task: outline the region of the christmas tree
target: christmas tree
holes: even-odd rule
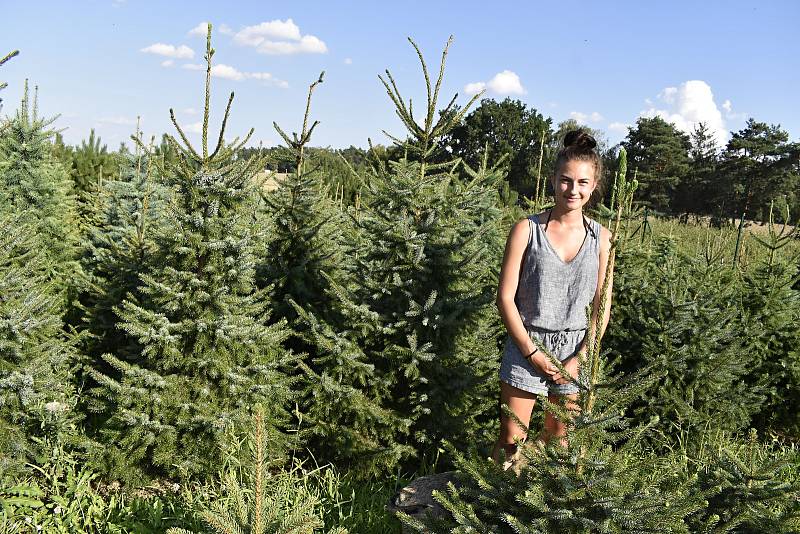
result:
[[[127,154],[117,178],[99,182],[93,189],[91,215],[88,219],[81,260],[86,281],[71,316],[78,318],[75,322],[84,333],[82,351],[93,365],[102,365],[101,354],[112,353],[125,360],[131,360],[141,349],[138,343],[119,328],[120,320],[115,310],[127,299],[136,302],[142,299],[140,275],[151,273],[156,266],[157,246],[154,237],[163,227],[168,190],[159,182],[158,168],[151,144],[144,149],[139,133],[135,152]]]
[[[52,271],[51,260],[36,237],[36,230],[23,214],[0,216],[0,309],[0,481],[8,482],[10,476],[19,475],[27,462],[39,462],[60,445],[68,445],[76,436],[75,391],[69,379],[69,373],[76,360],[74,345],[63,336],[61,322],[62,302],[49,277]]]
[[[103,359],[115,372],[94,369],[91,374],[100,385],[93,391],[107,418],[101,434],[104,442],[116,444],[104,454],[111,470],[131,482],[148,475],[182,476],[214,473],[221,463],[218,447],[225,442],[226,433],[244,429],[257,402],[268,402],[267,433],[278,451],[288,440],[280,430],[287,420],[286,405],[291,396],[291,381],[283,372],[295,357],[280,347],[287,334],[284,322],[269,324],[270,304],[264,291],[254,288],[255,246],[264,237],[252,222],[255,201],[254,176],[263,166],[263,158],[236,158],[239,149],[249,140],[252,131],[243,139],[225,143],[224,132],[234,94],[229,98],[215,150],[208,151],[209,98],[212,59],[211,28],[209,24],[206,51],[205,101],[201,151],[196,151],[170,113],[183,145],[171,136],[167,138],[178,157],[158,172],[171,192],[163,230],[155,232],[156,258],[149,273],[141,275],[141,299],[127,298],[119,308],[120,327],[142,347],[139,353],[126,358],[123,354],[104,354]]]
[[[492,410],[485,404],[486,391],[495,387],[496,321],[492,313],[496,269],[502,246],[499,226],[498,171],[485,161],[463,181],[458,174],[460,160],[442,158],[440,139],[462,118],[477,95],[459,113],[451,113],[457,94],[435,120],[447,49],[443,53],[438,79],[432,84],[422,55],[414,43],[426,82],[427,99],[421,124],[415,119],[412,104],[404,102],[389,71],[381,79],[409,134],[405,141],[393,136],[402,159],[387,163],[377,157],[372,168],[361,180],[365,185],[359,206],[350,208],[352,228],[348,230],[347,251],[349,275],[344,283],[326,276],[331,308],[318,313],[298,307],[308,342],[319,356],[306,366],[310,385],[304,415],[313,430],[334,452],[368,470],[392,467],[408,456],[425,455],[432,460],[443,436],[473,440],[476,432],[484,432]]]
[[[309,127],[309,113],[313,90],[323,81],[324,71],[315,82],[310,85],[301,134],[294,133],[291,139],[276,123],[274,126],[294,155],[294,171],[278,181],[277,188],[262,193],[265,206],[263,216],[269,219],[271,225],[270,240],[265,249],[264,259],[258,269],[258,281],[261,286],[271,285],[271,293],[276,309],[276,316],[292,320],[298,316],[289,301],[309,310],[319,310],[324,301],[327,284],[321,273],[325,273],[336,280],[341,280],[344,275],[343,231],[348,224],[347,216],[331,197],[323,179],[323,173],[319,166],[309,165],[306,151],[314,129],[320,122],[314,121]]]
[[[14,116],[4,123],[0,135],[0,213],[19,213],[38,236],[39,245],[45,250],[49,271],[47,278],[55,283],[51,288],[59,293],[65,305],[78,281],[79,267],[76,260],[79,240],[77,225],[75,201],[66,169],[53,155],[50,141],[55,133],[50,127],[57,117],[43,118],[38,115],[37,96],[31,102],[26,82],[21,104]]]

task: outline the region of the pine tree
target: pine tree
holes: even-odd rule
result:
[[[518,473],[503,468],[492,460],[465,456],[449,446],[463,475],[461,488],[449,483],[447,494],[437,491],[433,495],[453,515],[448,518],[420,521],[401,514],[402,523],[419,532],[505,532],[528,533],[557,532],[688,532],[682,519],[702,506],[703,495],[690,491],[693,480],[682,480],[669,470],[671,458],[661,459],[645,451],[642,440],[649,431],[650,423],[630,426],[624,411],[638,395],[659,378],[651,368],[623,377],[608,376],[606,359],[601,356],[600,333],[606,301],[610,296],[608,281],[613,270],[623,208],[627,209],[634,188],[621,171],[616,180],[617,215],[612,230],[612,244],[598,314],[589,317],[587,355],[581,354],[578,377],[572,381],[579,387],[577,413],[543,399],[544,406],[569,427],[566,447],[554,439],[543,446],[522,446],[523,461]],[[566,376],[570,376],[557,359],[547,354]],[[525,422],[516,422],[527,431]],[[514,413],[503,407],[512,418]]]
[[[644,117],[638,119],[635,127],[630,129],[627,138],[622,144],[626,149],[631,168],[635,170],[642,189],[638,201],[660,212],[674,211],[675,190],[685,178],[689,168],[688,154],[690,147],[688,136],[676,129],[675,126],[659,117],[648,118]]]
[[[142,352],[129,359],[108,353],[102,357],[115,373],[94,369],[91,375],[101,385],[93,391],[97,399],[105,403],[108,419],[102,431],[103,442],[116,444],[105,454],[112,470],[130,482],[148,475],[186,476],[214,473],[220,466],[219,447],[226,433],[244,429],[256,402],[269,402],[267,432],[278,451],[289,439],[280,430],[288,418],[286,406],[291,394],[291,380],[283,373],[295,357],[280,347],[287,335],[284,321],[269,325],[270,304],[264,291],[254,289],[254,247],[263,236],[252,222],[255,199],[253,175],[264,166],[262,159],[241,160],[236,153],[249,139],[252,131],[242,140],[224,143],[224,133],[233,97],[228,100],[216,148],[209,153],[208,138],[210,86],[212,58],[211,27],[209,23],[206,52],[205,101],[201,152],[196,152],[170,113],[183,145],[171,136],[167,138],[178,158],[175,163],[168,161],[160,172],[164,185],[171,189],[164,230],[153,236],[157,249],[155,266],[149,274],[141,274],[141,299],[126,299],[119,308],[120,327],[140,344]]]
[[[46,119],[38,116],[36,95],[31,106],[26,83],[21,106],[0,132],[0,213],[22,213],[24,220],[31,223],[47,256],[47,264],[51,269],[47,279],[54,281],[53,289],[61,294],[66,303],[68,291],[77,286],[79,270],[76,260],[78,241],[75,204],[66,170],[52,155],[50,140],[55,132],[48,128],[58,117]]]
[[[314,403],[307,403],[304,418],[318,435],[343,457],[366,469],[391,467],[413,453],[434,455],[442,436],[476,439],[475,433],[484,431],[490,408],[484,402],[486,391],[496,387],[492,362],[496,358],[498,329],[490,310],[496,278],[493,268],[502,249],[497,192],[501,174],[484,160],[479,169],[467,169],[469,180],[461,180],[458,173],[459,160],[440,163],[441,137],[459,122],[477,96],[456,114],[451,113],[455,97],[434,121],[447,51],[446,46],[436,84],[431,84],[421,52],[411,40],[420,59],[427,86],[427,103],[421,125],[414,117],[411,105],[404,102],[389,71],[381,79],[409,133],[408,142],[392,136],[404,158],[387,164],[379,160],[365,177],[360,209],[352,210],[353,230],[348,239],[351,276],[345,284],[327,277],[333,310],[326,310],[327,319],[299,310],[307,326],[309,343],[315,344],[319,357],[309,367]]]
[[[777,125],[769,125],[749,118],[744,129],[733,133],[723,152],[720,169],[724,184],[719,189],[728,211],[728,215],[743,219],[765,220],[771,202],[784,194],[795,194],[800,186],[800,173],[797,166],[800,161],[800,144],[789,142],[789,134]]]
[[[74,183],[74,188],[79,192],[91,191],[91,185],[101,181],[115,177],[119,166],[116,154],[108,152],[107,146],[102,144],[100,137],[95,135],[95,130],[91,128],[89,138],[81,142],[80,146],[76,147],[72,153],[71,177]]]
[[[67,445],[76,438],[75,426],[78,419],[75,409],[75,392],[68,376],[77,358],[72,342],[65,339],[61,329],[61,303],[50,279],[51,261],[37,239],[35,229],[23,214],[0,216],[0,341],[0,481],[8,481],[10,476],[19,475],[27,462],[39,462],[58,445]]]
[[[716,174],[719,158],[719,149],[713,134],[706,123],[701,122],[695,127],[690,136],[691,148],[689,152],[690,163],[686,178],[677,186],[674,206],[676,211],[689,212],[696,214],[710,214],[716,211],[715,215],[719,215],[719,206],[715,199],[719,198],[719,192],[725,190],[716,181]]]

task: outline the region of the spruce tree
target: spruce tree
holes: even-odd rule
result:
[[[221,463],[219,448],[227,433],[244,429],[256,402],[267,402],[271,408],[266,424],[270,439],[280,451],[288,439],[280,430],[286,422],[291,380],[283,372],[295,357],[280,347],[287,334],[284,321],[269,325],[270,304],[264,291],[254,288],[254,249],[262,236],[252,221],[255,199],[255,173],[264,166],[261,158],[237,159],[238,150],[249,140],[252,131],[243,139],[225,143],[224,134],[233,96],[228,101],[215,150],[208,151],[209,100],[212,58],[211,27],[209,23],[206,52],[205,101],[201,151],[196,151],[170,113],[183,145],[171,136],[167,138],[178,159],[166,162],[159,174],[171,192],[163,231],[155,231],[156,257],[152,271],[141,275],[141,299],[127,298],[119,308],[120,328],[137,341],[142,351],[130,358],[108,353],[102,357],[115,371],[109,374],[94,368],[91,376],[100,384],[93,393],[104,404],[107,420],[102,431],[103,442],[116,444],[105,455],[115,473],[132,482],[148,475],[187,476],[214,473]]]
[[[766,381],[767,397],[759,414],[754,417],[758,427],[793,437],[800,435],[800,422],[797,415],[800,410],[800,307],[800,288],[794,286],[800,281],[800,256],[787,252],[800,234],[799,228],[784,224],[779,229],[775,222],[775,213],[771,206],[768,218],[768,234],[762,237],[754,233],[750,236],[768,253],[742,273],[743,291],[743,305],[746,319],[742,334],[753,342],[753,358],[748,359],[752,371],[743,378],[747,384]],[[787,208],[782,218],[789,221],[790,215]]]
[[[117,178],[100,182],[96,189],[81,256],[81,263],[87,280],[72,315],[79,318],[78,327],[87,334],[83,338],[83,351],[93,363],[99,363],[101,354],[111,353],[129,361],[142,348],[119,327],[119,319],[116,310],[126,298],[135,302],[142,299],[140,275],[150,273],[155,266],[157,247],[154,237],[158,231],[163,230],[165,204],[169,193],[160,182],[156,160],[151,145],[144,148],[138,133],[135,153],[126,155]]]
[[[54,282],[52,289],[61,295],[65,305],[70,291],[78,285],[79,267],[76,260],[78,241],[75,200],[66,170],[61,163],[54,158],[50,141],[55,132],[49,128],[57,117],[43,118],[38,115],[37,97],[30,101],[26,82],[21,104],[15,115],[5,123],[0,134],[0,213],[20,213],[39,236],[39,244],[45,251],[51,271],[47,277]]]
[[[742,292],[738,273],[728,265],[721,265],[721,251],[708,247],[702,254],[691,254],[679,251],[674,238],[662,235],[653,244],[633,242],[620,254],[620,275],[615,281],[614,329],[609,331],[607,345],[617,355],[617,371],[629,373],[646,366],[656,366],[664,375],[663,381],[650,387],[630,409],[640,421],[647,420],[653,412],[661,417],[657,428],[666,436],[674,436],[675,427],[700,432],[709,425],[730,431],[746,429],[764,402],[770,378],[759,372],[764,355],[745,332],[747,321],[742,309]]]
[[[408,140],[393,137],[403,157],[387,164],[379,159],[364,179],[360,208],[351,210],[353,225],[347,251],[351,275],[344,284],[327,277],[332,307],[325,318],[299,310],[306,323],[308,342],[315,344],[320,357],[309,365],[313,402],[307,404],[304,417],[323,440],[335,444],[339,454],[366,469],[390,467],[413,453],[434,455],[444,435],[470,441],[486,430],[489,408],[483,400],[496,385],[493,362],[497,354],[498,328],[491,311],[496,280],[495,269],[502,247],[497,193],[501,173],[485,161],[463,181],[458,174],[459,160],[441,162],[441,137],[459,122],[477,96],[457,113],[452,113],[455,97],[435,119],[447,50],[443,54],[438,79],[432,84],[421,52],[411,40],[420,59],[426,83],[427,101],[421,123],[416,121],[411,104],[403,101],[391,73],[381,79],[408,132]]]
[[[324,71],[315,82],[310,85],[301,134],[294,133],[291,138],[275,123],[275,128],[294,155],[295,171],[280,179],[275,190],[262,193],[265,206],[264,215],[268,217],[272,226],[270,240],[265,249],[265,256],[258,270],[259,286],[271,285],[271,293],[275,306],[276,317],[285,317],[292,320],[297,316],[289,300],[309,311],[317,310],[325,299],[326,279],[320,274],[325,273],[336,280],[341,280],[344,261],[342,230],[348,223],[346,216],[329,195],[328,189],[324,183],[323,169],[308,163],[307,152],[312,133],[320,121],[314,121],[309,127],[309,114],[313,90],[323,81]]]
[[[37,238],[36,229],[23,214],[0,216],[0,342],[0,482],[7,482],[10,476],[19,475],[27,462],[40,463],[60,445],[68,445],[76,439],[77,416],[75,391],[70,381],[70,372],[76,361],[76,353],[72,342],[66,339],[61,328],[62,304],[50,278],[52,260]]]
[[[703,495],[690,491],[692,480],[682,480],[669,470],[671,459],[660,459],[644,450],[643,438],[650,430],[650,422],[632,426],[625,416],[625,410],[640,393],[659,378],[651,367],[621,378],[609,375],[606,358],[601,355],[600,332],[606,300],[611,297],[608,282],[613,271],[623,209],[627,207],[634,188],[622,170],[616,181],[617,216],[612,227],[612,243],[597,315],[586,311],[590,323],[586,356],[581,353],[578,376],[571,381],[578,386],[577,411],[569,411],[562,405],[541,399],[546,408],[569,427],[566,448],[555,438],[542,447],[527,445],[521,448],[522,461],[516,470],[503,470],[502,463],[463,454],[448,445],[461,472],[461,488],[449,483],[447,492],[434,491],[434,496],[452,514],[449,518],[418,520],[401,514],[402,523],[418,532],[513,532],[519,533],[620,532],[688,532],[682,519],[703,506]],[[538,346],[567,377],[571,374],[542,346]],[[526,424],[518,419],[517,424],[527,431]],[[504,405],[504,410],[513,418],[513,413]]]
[[[683,461],[686,465],[678,467],[696,479],[695,491],[708,494],[708,505],[687,517],[686,522],[691,532],[782,533],[792,533],[800,531],[800,481],[797,470],[799,458],[796,449],[782,448],[773,443],[760,443],[756,430],[751,430],[743,440],[720,431],[713,431],[686,445]]]

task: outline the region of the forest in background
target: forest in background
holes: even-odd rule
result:
[[[594,342],[579,418],[560,413],[574,427],[571,445],[530,455],[520,476],[485,461],[497,433],[499,355],[505,333],[493,303],[505,236],[513,221],[549,204],[543,186],[559,141],[576,123],[553,123],[519,101],[479,100],[439,107],[439,90],[447,48],[435,81],[422,61],[428,100],[415,119],[388,71],[380,78],[407,131],[390,146],[336,150],[313,148],[312,92],[324,89],[323,74],[309,88],[307,106],[291,136],[275,125],[286,147],[261,150],[245,148],[250,134],[227,142],[224,122],[235,107],[230,96],[218,139],[208,138],[208,96],[201,145],[192,145],[179,127],[157,143],[136,132],[129,145],[111,152],[92,134],[78,147],[64,145],[48,117],[38,116],[36,91],[29,91],[12,115],[0,122],[0,295],[0,513],[7,532],[161,532],[174,527],[193,531],[312,532],[399,532],[399,522],[383,510],[388,497],[412,476],[456,469],[462,482],[439,497],[453,516],[423,524],[403,515],[405,527],[419,531],[538,532],[790,532],[798,530],[800,406],[800,248],[792,222],[798,212],[799,147],[779,127],[751,121],[723,147],[716,147],[702,125],[689,137],[659,118],[639,120],[620,147],[604,147],[606,189],[589,214],[615,231],[615,282],[611,323],[602,344]],[[272,190],[256,179],[266,169],[287,174]],[[760,235],[731,225],[749,218],[769,223]],[[210,89],[210,27],[206,87]]]

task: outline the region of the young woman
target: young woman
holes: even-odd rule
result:
[[[583,214],[583,209],[599,185],[601,163],[594,138],[582,130],[568,132],[558,154],[552,179],[555,204],[553,208],[519,221],[513,227],[507,240],[498,288],[497,305],[508,334],[500,370],[501,404],[507,404],[512,412],[527,426],[538,395],[548,395],[549,399],[575,411],[578,388],[551,363],[532,341],[534,336],[556,357],[573,377],[577,377],[579,352],[585,352],[588,338],[594,331],[593,325],[587,324],[585,308],[592,301],[594,317],[599,312],[600,298],[610,246],[610,231]],[[515,436],[524,441],[527,437],[521,428],[501,411],[500,418],[500,434],[492,456],[497,462],[501,447],[510,458],[516,451]],[[544,428],[536,439],[543,443],[556,436],[566,445],[566,426],[548,412],[545,416]],[[606,303],[601,335],[606,329],[610,308],[610,297]]]

